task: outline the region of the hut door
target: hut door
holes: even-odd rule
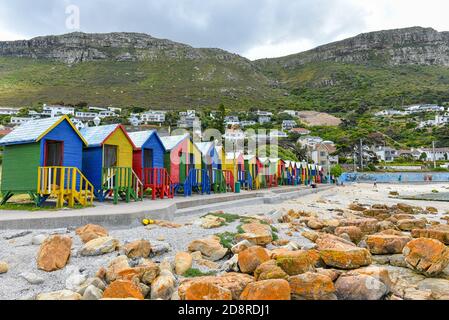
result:
[[[185,153],[181,153],[180,156],[179,172],[180,182],[183,183],[186,179],[187,173],[186,175],[187,164],[186,159],[186,155]]]
[[[190,173],[190,170],[195,169],[194,156],[194,154],[190,153],[189,156],[189,168],[188,172]]]
[[[151,149],[144,149],[144,158],[143,160],[144,168],[153,168],[153,150]]]
[[[118,150],[117,146],[111,145],[104,145],[104,168],[108,168],[117,167],[118,165]]]
[[[44,162],[46,167],[54,167],[63,166],[63,145],[64,145],[62,141],[46,141]]]

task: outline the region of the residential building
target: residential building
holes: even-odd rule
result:
[[[79,111],[75,112],[75,118],[89,119],[93,119],[98,116],[98,113],[92,112],[85,112]]]
[[[282,129],[283,131],[287,131],[292,129],[296,127],[297,125],[296,121],[292,120],[284,120],[282,123]]]
[[[253,126],[257,124],[257,122],[255,121],[241,121],[240,124],[240,126],[244,128],[245,127]]]
[[[307,129],[303,128],[293,128],[288,132],[295,134],[297,134],[305,136],[306,135],[310,135],[311,131]]]
[[[265,116],[259,116],[258,119],[259,124],[261,124],[270,123],[271,121],[271,116],[267,116],[263,115]]]
[[[20,110],[15,108],[0,108],[0,115],[16,115],[18,114]]]
[[[144,124],[155,123],[164,123],[166,119],[166,111],[157,111],[151,110],[141,114],[140,117],[141,122],[146,123]]]
[[[48,105],[44,104],[43,107],[43,112],[47,114],[49,114],[53,117],[55,117],[65,115],[70,115],[74,116],[75,114],[75,109],[76,108],[72,107],[57,105]]]
[[[421,155],[424,154],[426,155],[425,161],[434,161],[432,160],[439,161],[444,161],[449,160],[449,148],[435,148],[435,153],[432,148],[418,148],[420,149],[416,149],[420,152]]]
[[[379,161],[384,162],[392,162],[397,158],[399,157],[399,151],[393,148],[385,146],[380,146],[376,147],[373,147],[372,150],[376,155]]]
[[[307,136],[303,136],[305,137],[300,137],[297,142],[298,143],[302,145],[304,147],[308,147],[313,148],[318,144],[324,142],[322,138],[321,137]]]
[[[118,117],[118,116],[115,112],[107,110],[105,111],[101,111],[98,113],[98,117],[102,119],[104,118],[111,117]]]
[[[98,111],[96,112],[104,111],[108,111],[108,109],[103,107],[100,107],[90,106],[87,108],[91,111]]]
[[[10,123],[14,125],[19,125],[27,122],[31,120],[33,120],[33,118],[29,117],[11,117]]]
[[[295,117],[297,114],[298,113],[294,110],[285,110],[280,113],[291,115],[289,116]]]
[[[440,114],[436,115],[434,120],[421,121],[418,127],[421,128],[439,126],[444,125],[449,123],[449,115],[438,115]]]
[[[110,107],[106,108],[110,111],[111,111],[117,114],[121,114],[122,110],[122,108],[112,107]]]
[[[337,150],[335,146],[332,142],[328,141],[324,141],[315,145],[315,146],[308,150],[309,156],[315,164],[317,164],[321,166],[325,166],[329,165],[338,164],[339,160],[338,156],[332,156]]]
[[[273,113],[271,112],[263,111],[259,110],[254,113],[258,116],[262,116],[271,117],[273,116]]]
[[[375,116],[379,117],[388,116],[397,116],[406,115],[409,113],[405,111],[394,110],[390,109],[389,110],[385,110],[375,113]]]
[[[226,116],[224,120],[226,125],[232,125],[230,126],[240,125],[239,117],[237,116]]]

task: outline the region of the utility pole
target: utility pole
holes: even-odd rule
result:
[[[432,141],[432,145],[433,161],[434,169],[438,168],[437,167],[436,161],[435,146],[435,141]]]
[[[360,139],[359,146],[359,150],[360,168],[362,172],[364,168],[363,167],[363,141],[364,140]]]

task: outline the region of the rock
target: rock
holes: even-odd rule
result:
[[[313,242],[314,242],[318,239],[319,235],[319,234],[315,232],[306,231],[302,233],[302,236],[307,239]]]
[[[139,266],[137,267],[141,269],[141,281],[145,284],[150,286],[153,282],[159,275],[161,271],[160,267],[156,264],[154,262],[150,261],[147,260]]]
[[[176,274],[181,275],[182,275],[188,270],[192,267],[193,260],[192,256],[188,253],[184,252],[178,252],[175,257],[175,270]]]
[[[201,259],[196,262],[198,265],[206,267],[206,268],[216,270],[220,268],[220,265],[217,263],[209,260],[203,259]]]
[[[185,293],[187,289],[192,283],[199,282],[209,282],[220,287],[230,290],[232,295],[233,300],[239,300],[241,294],[245,288],[248,284],[254,282],[254,278],[246,274],[236,273],[225,273],[224,275],[216,277],[214,276],[210,276],[200,277],[192,279],[187,279],[181,283],[178,289],[178,292],[180,299],[185,300]]]
[[[377,255],[393,254],[397,254],[401,253],[406,244],[412,239],[407,236],[390,235],[382,234],[377,234],[375,235],[371,235],[366,238],[366,243],[371,253]]]
[[[8,264],[6,262],[0,261],[0,274],[3,274],[8,272],[9,268]]]
[[[106,288],[106,286],[103,280],[97,277],[92,277],[94,278],[89,278],[81,285],[77,291],[80,295],[84,296],[85,291],[89,286],[93,286],[99,289],[103,292]]]
[[[313,230],[319,230],[324,228],[325,226],[323,222],[318,219],[314,218],[310,218],[306,223],[309,228]]]
[[[170,273],[174,273],[174,264],[171,259],[167,258],[163,258],[165,259],[160,263],[159,267],[161,271],[169,271]]]
[[[334,282],[342,273],[340,270],[330,269],[317,268],[316,271],[316,273],[327,276]]]
[[[38,285],[44,283],[44,278],[37,275],[37,274],[29,272],[24,272],[19,275],[29,283],[33,285]]]
[[[40,247],[37,258],[37,265],[39,269],[49,272],[55,271],[61,269],[65,267],[70,257],[71,253],[72,242],[71,238],[66,236],[55,235],[49,237],[44,241]]]
[[[166,270],[162,270],[159,276],[152,282],[151,289],[151,299],[154,300],[160,299],[163,300],[169,300],[173,294],[175,289],[175,279],[172,273]]]
[[[240,271],[238,263],[238,254],[235,254],[234,256],[223,264],[221,269],[226,272],[238,272]]]
[[[238,254],[243,251],[255,245],[247,240],[243,240],[235,245],[231,248],[231,252],[235,254]]]
[[[81,248],[80,253],[83,256],[97,256],[113,252],[117,250],[119,246],[119,241],[111,237],[101,237],[92,240],[88,242]]]
[[[409,214],[414,214],[415,212],[415,208],[410,205],[404,203],[400,203],[396,205],[397,208],[402,211]]]
[[[185,300],[222,300],[220,301],[228,300],[232,300],[232,294],[230,290],[219,286],[211,282],[205,281],[206,282],[197,281],[188,286],[185,292]]]
[[[301,249],[301,247],[298,243],[294,241],[291,241],[289,242],[284,246],[282,248],[287,250],[288,251],[296,251]]]
[[[171,251],[172,249],[170,244],[165,242],[160,242],[154,243],[154,241],[151,245],[151,251],[152,255],[156,256],[163,255],[166,253]]]
[[[363,234],[360,228],[355,226],[347,226],[343,227],[337,227],[335,230],[335,235],[340,236],[343,234],[347,234],[350,237],[351,241],[357,244],[358,243],[362,240],[363,236]]]
[[[363,234],[372,234],[377,232],[377,227],[378,221],[377,219],[369,218],[361,218],[359,219],[344,219],[340,220],[340,226],[354,226],[359,227]]]
[[[65,280],[66,289],[73,291],[78,291],[83,283],[87,280],[87,277],[86,276],[81,274],[78,272],[74,272]]]
[[[139,283],[139,289],[140,289],[142,294],[144,297],[145,298],[150,295],[151,291],[151,287],[146,285],[142,283]]]
[[[205,229],[210,229],[217,228],[222,226],[226,223],[226,219],[212,215],[208,215],[200,219],[200,226]]]
[[[76,228],[76,233],[80,238],[83,243],[87,243],[92,240],[103,237],[107,237],[109,234],[107,230],[101,226],[92,224],[89,224],[84,226],[77,229]]]
[[[258,266],[254,273],[255,280],[258,281],[264,280],[279,279],[287,279],[288,275],[283,269],[278,266],[275,260],[270,260],[263,263]]]
[[[449,280],[441,279],[436,279],[428,278],[418,283],[418,289],[422,291],[430,291],[431,293],[432,298],[436,299],[437,300],[449,300]]]
[[[413,229],[411,233],[412,237],[415,238],[430,238],[438,240],[447,245],[449,245],[449,225],[440,225],[436,226],[433,226],[427,229]]]
[[[343,275],[339,277],[335,284],[336,292],[337,296],[339,300],[379,300],[383,298],[389,291],[386,285],[379,280],[374,277],[367,275],[360,274],[362,275]]]
[[[439,212],[439,210],[438,209],[434,207],[428,206],[425,210],[430,213],[433,214],[438,214]]]
[[[241,300],[268,300],[272,301],[277,300],[291,300],[291,291],[289,283],[285,280],[281,279],[276,279],[272,280],[266,280],[255,282],[249,283],[243,291],[240,297]]]
[[[41,234],[33,236],[31,241],[32,245],[40,245],[47,239],[47,235],[43,234]]]
[[[377,219],[379,220],[383,220],[390,217],[390,214],[388,209],[377,209],[371,208],[373,209],[368,209],[363,212],[363,215],[368,217],[372,217]]]
[[[375,278],[380,281],[387,287],[388,291],[390,291],[390,290],[393,285],[393,283],[390,277],[389,273],[388,268],[384,267],[374,266],[368,266],[370,267],[366,267],[350,271],[345,274],[346,275],[367,275]]]
[[[82,300],[98,300],[102,298],[103,296],[103,291],[93,285],[89,285],[85,290],[83,295]]]
[[[377,226],[378,231],[382,231],[389,230],[397,228],[396,227],[394,223],[390,221],[382,221],[378,223]]]
[[[145,240],[138,240],[127,244],[122,247],[124,254],[130,258],[146,258],[150,255],[152,248],[150,242]]]
[[[397,226],[400,230],[405,231],[411,231],[414,229],[422,229],[426,227],[426,221],[422,220],[412,219],[406,219],[404,220],[400,220],[397,222]]]
[[[202,255],[200,251],[195,251],[197,252],[193,252],[192,251],[191,256],[193,260],[193,261],[197,261],[203,259]]]
[[[404,254],[397,254],[389,257],[389,264],[393,266],[405,268],[407,268],[407,264],[405,261],[405,257],[402,255]]]
[[[140,300],[144,299],[139,287],[131,281],[125,280],[116,280],[109,285],[104,292],[103,298],[108,298],[121,299],[132,298]]]
[[[419,238],[411,241],[404,247],[403,254],[408,267],[429,276],[433,276],[437,275],[443,271],[449,263],[449,249],[441,242],[435,239],[423,238]]]
[[[253,244],[261,246],[265,246],[273,241],[272,232],[270,225],[269,225],[256,222],[254,223],[245,224],[241,227],[244,232],[243,234],[238,234],[236,237],[237,241],[243,240],[247,240]]]
[[[205,258],[214,261],[220,260],[227,254],[228,250],[221,245],[219,238],[215,237],[205,238],[207,239],[194,240],[189,244],[188,249],[191,252],[200,251]]]
[[[178,224],[173,222],[162,220],[156,220],[155,219],[154,224],[159,226],[161,227],[173,229],[180,228],[183,226],[180,224]]]
[[[307,272],[303,274],[291,277],[288,280],[290,284],[292,297],[295,300],[336,300],[335,292],[336,290],[332,280],[329,276],[316,273]]]
[[[245,273],[252,274],[256,269],[259,265],[271,259],[270,257],[265,249],[259,246],[255,246],[247,249],[238,254],[238,261],[240,272]]]
[[[315,268],[319,262],[320,256],[318,252],[314,250],[307,250],[309,251],[301,250],[298,251],[288,252],[278,255],[276,258],[277,265],[289,275],[292,276],[304,273],[315,270]]]
[[[356,269],[365,266],[370,265],[372,261],[370,252],[366,249],[357,247],[352,243],[343,239],[330,235],[322,235],[317,241],[318,248],[321,258],[327,266],[343,269]]]
[[[127,257],[125,256],[119,256],[111,261],[106,271],[105,278],[108,283],[115,281],[117,278],[119,273],[122,271],[130,268],[129,262]]]
[[[62,291],[58,291],[46,293],[42,293],[37,295],[36,300],[81,300],[82,296],[79,294],[75,292],[73,292],[69,290],[60,290]]]
[[[348,208],[351,210],[361,212],[365,211],[366,209],[365,207],[357,203],[353,203],[351,204],[350,204]]]

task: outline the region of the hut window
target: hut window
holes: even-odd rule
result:
[[[63,164],[63,142],[61,141],[46,141],[45,150],[45,166],[51,167],[56,166],[62,166]]]
[[[144,168],[153,168],[153,150],[151,149],[144,149]]]
[[[117,146],[109,145],[105,145],[104,148],[104,167],[106,168],[110,168],[115,167],[119,164],[117,162],[118,157],[117,156],[118,150]]]

